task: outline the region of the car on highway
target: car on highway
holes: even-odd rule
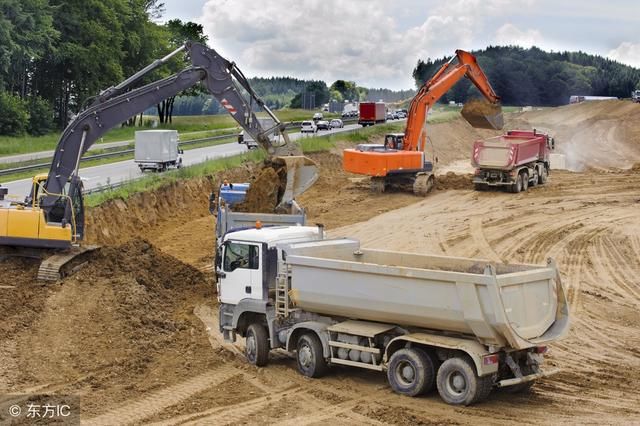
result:
[[[391,112],[387,112],[386,115],[386,119],[389,120],[394,120],[395,118],[393,113]]]
[[[320,120],[316,122],[317,130],[329,130],[331,129],[329,121],[324,120]]]
[[[403,119],[407,117],[407,115],[404,111],[400,110],[396,112],[399,119]]]
[[[303,133],[317,133],[318,129],[315,122],[314,121],[306,120],[308,121],[303,121],[301,124],[301,128],[300,132]]]
[[[318,112],[313,115],[313,121],[317,123],[319,121],[324,119],[322,118],[324,118],[322,113]]]
[[[332,119],[329,124],[330,124],[330,128],[343,128],[344,126],[344,124],[342,120],[340,119]]]

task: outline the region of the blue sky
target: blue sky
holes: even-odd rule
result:
[[[469,50],[499,44],[511,44],[526,47],[535,45],[547,50],[580,50],[609,57],[640,68],[640,18],[638,3],[634,1],[610,0],[606,2],[566,0],[450,0],[446,1],[412,0],[393,2],[386,0],[261,0],[164,0],[166,11],[163,19],[192,20],[203,24],[211,46],[229,59],[235,61],[248,76],[290,75],[294,77],[323,79],[329,83],[339,78],[356,81],[361,86],[400,89],[412,87],[411,71],[419,58],[450,56],[458,48]]]

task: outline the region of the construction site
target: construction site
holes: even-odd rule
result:
[[[209,196],[224,182],[255,182],[263,166],[254,162],[204,178],[180,181],[86,210],[86,243],[101,246],[86,255],[83,267],[54,282],[37,281],[39,260],[7,257],[0,262],[0,394],[36,394],[79,395],[82,424],[413,424],[562,424],[632,424],[640,417],[640,280],[640,217],[637,212],[640,201],[640,104],[624,101],[601,101],[504,114],[504,129],[544,129],[554,136],[555,152],[564,155],[565,167],[551,169],[546,183],[515,194],[499,189],[476,190],[469,158],[474,142],[503,134],[504,130],[474,129],[463,118],[429,125],[429,136],[438,159],[434,186],[425,198],[401,191],[371,192],[369,178],[343,171],[343,151],[353,144],[338,140],[336,149],[306,155],[318,165],[319,179],[295,200],[306,210],[307,224],[323,223],[327,238],[354,237],[366,248],[433,255],[484,259],[499,264],[546,264],[548,258],[554,259],[565,289],[570,319],[569,335],[549,345],[545,364],[560,370],[556,375],[539,378],[528,392],[514,393],[495,388],[488,399],[470,406],[446,404],[435,391],[414,399],[392,391],[384,373],[334,365],[323,378],[309,378],[296,372],[296,357],[283,349],[270,350],[268,366],[259,367],[247,362],[244,338],[233,343],[223,340],[216,280],[216,217],[210,214]],[[383,144],[381,135],[367,143]],[[3,410],[0,422],[10,422]]]

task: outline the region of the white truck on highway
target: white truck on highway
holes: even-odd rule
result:
[[[142,172],[147,170],[156,171],[165,171],[170,168],[180,168],[182,165],[182,157],[183,151],[178,147],[179,141],[178,132],[175,130],[145,130],[145,131],[135,131],[135,149],[134,160],[138,165]]]
[[[219,328],[226,341],[234,342],[238,335],[246,338],[246,360],[258,366],[267,365],[270,350],[281,349],[295,353],[298,369],[306,377],[320,377],[333,365],[343,365],[385,372],[392,390],[401,394],[416,396],[436,389],[446,403],[467,405],[483,400],[494,387],[507,387],[514,392],[526,389],[537,379],[555,372],[541,368],[546,345],[564,336],[569,328],[569,311],[563,286],[555,264],[550,259],[546,265],[498,264],[489,261],[384,251],[361,248],[358,241],[350,239],[324,239],[322,227],[294,226],[275,226],[240,230],[225,234],[215,256],[219,303]]]

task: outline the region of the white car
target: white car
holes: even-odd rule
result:
[[[340,119],[332,119],[330,122],[330,128],[343,128],[344,126],[343,121]]]
[[[303,133],[317,133],[318,130],[316,124],[312,121],[303,121],[301,124],[301,128],[300,132]]]

